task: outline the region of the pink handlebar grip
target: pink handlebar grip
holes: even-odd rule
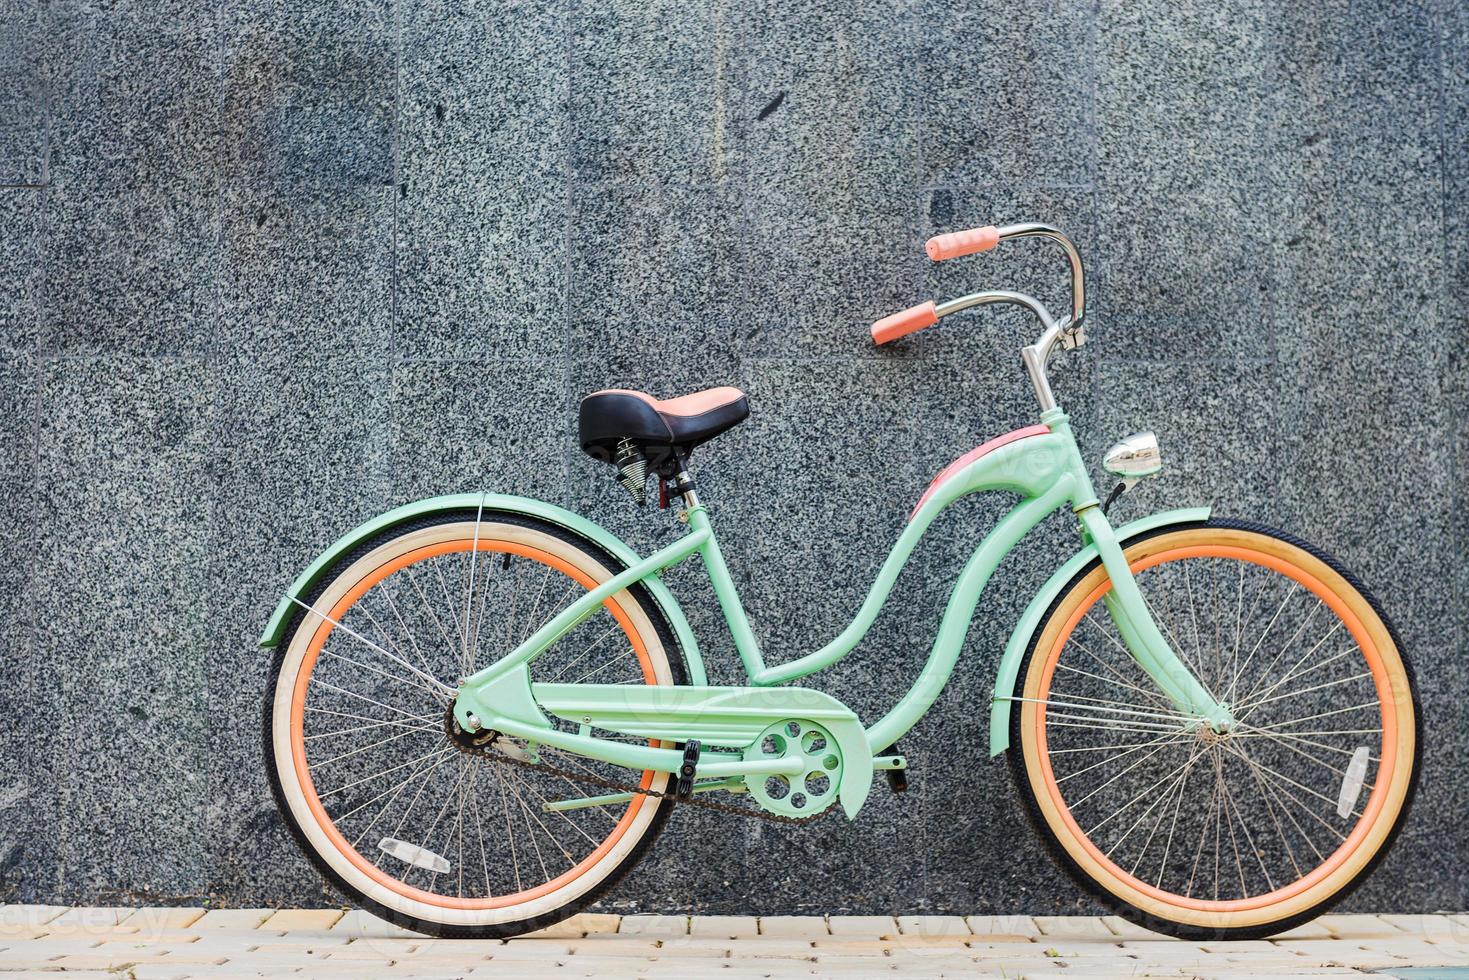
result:
[[[876,321],[871,328],[872,337],[877,344],[881,345],[937,323],[936,305],[932,300]]]
[[[999,243],[999,231],[994,225],[939,235],[929,239],[926,244],[926,252],[932,261],[940,261],[984,251],[994,248]]]

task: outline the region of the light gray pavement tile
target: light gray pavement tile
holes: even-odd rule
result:
[[[759,928],[761,936],[788,938],[812,938],[823,937],[831,934],[825,919],[820,916],[760,916],[759,921]]]
[[[890,916],[831,915],[828,919],[828,930],[833,937],[855,937],[877,939],[894,936],[900,932],[895,919]]]
[[[1170,937],[1146,929],[1118,916],[1110,915],[1100,919],[1112,933],[1120,938],[1128,940],[1147,939],[1156,939],[1169,942]]]
[[[689,926],[689,917],[684,915],[640,915],[622,915],[618,930],[619,934],[656,937],[675,936],[684,936],[688,934]]]
[[[731,940],[757,936],[759,932],[758,919],[753,916],[712,915],[714,916],[695,916],[690,919],[690,936],[703,939]]]
[[[396,925],[361,909],[354,909],[347,912],[331,926],[331,932],[341,934],[354,939],[405,939],[424,942],[428,937]]]
[[[281,909],[272,917],[265,928],[269,931],[289,933],[302,932],[323,932],[332,928],[345,914],[342,909]]]
[[[411,962],[421,950],[426,956],[432,952],[432,941],[429,937],[419,936],[410,933],[411,939],[394,939],[374,937],[356,938],[344,946],[327,948],[326,954],[329,960],[352,960],[372,962]]]
[[[903,937],[921,937],[926,938],[945,937],[969,937],[973,934],[963,917],[951,915],[929,915],[917,916],[909,915],[896,918]]]
[[[204,908],[154,907],[144,907],[135,910],[121,920],[120,925],[136,928],[142,934],[150,934],[168,931],[187,930],[205,914]]]
[[[254,909],[217,909],[209,910],[189,927],[195,931],[221,930],[245,932],[253,931],[261,927],[275,914],[276,910],[265,908]]]
[[[554,924],[521,937],[525,939],[572,939],[593,936],[609,935],[617,933],[621,917],[617,915],[590,913],[581,913]]]
[[[1385,922],[1407,933],[1436,942],[1451,942],[1469,945],[1469,927],[1455,921],[1454,917],[1446,915],[1420,914],[1385,914],[1378,916]]]
[[[1035,921],[1041,933],[1048,938],[1062,938],[1070,940],[1082,939],[1108,941],[1115,938],[1115,933],[1099,918],[1087,916],[1036,916]]]
[[[27,904],[0,905],[0,926],[22,925],[27,926],[39,926],[49,923],[69,911],[69,907],[61,905]]]
[[[1393,938],[1400,938],[1406,933],[1378,915],[1358,914],[1332,914],[1317,920],[1328,929],[1335,938],[1357,940]]]
[[[1300,925],[1291,929],[1274,935],[1270,937],[1272,941],[1291,940],[1328,939],[1332,936],[1330,929],[1322,921],[1318,920]]]

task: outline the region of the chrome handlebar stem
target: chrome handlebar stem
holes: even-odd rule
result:
[[[1043,413],[1057,406],[1046,373],[1046,363],[1057,346],[1063,343],[1074,321],[1069,317],[1057,323],[1046,308],[1035,298],[1019,292],[994,290],[974,293],[937,305],[934,312],[939,318],[977,306],[992,304],[1018,305],[1028,309],[1040,320],[1044,328],[1041,336],[1035,343],[1021,350],[1022,358],[1036,394],[1037,400]]]

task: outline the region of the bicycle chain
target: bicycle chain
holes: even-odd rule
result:
[[[688,796],[680,797],[673,794],[624,783],[583,772],[574,772],[542,763],[531,762],[493,751],[493,744],[500,736],[496,732],[482,742],[468,743],[453,730],[458,727],[453,721],[451,714],[446,714],[445,731],[451,742],[463,753],[472,757],[489,759],[495,762],[544,773],[600,788],[667,800],[680,804],[783,824],[806,824],[821,818],[827,811],[807,817],[792,817],[751,808]]]

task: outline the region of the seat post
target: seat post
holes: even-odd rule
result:
[[[674,491],[682,495],[685,509],[692,509],[699,506],[700,502],[697,494],[695,479],[689,469],[687,455],[675,449],[676,468],[672,480]]]

